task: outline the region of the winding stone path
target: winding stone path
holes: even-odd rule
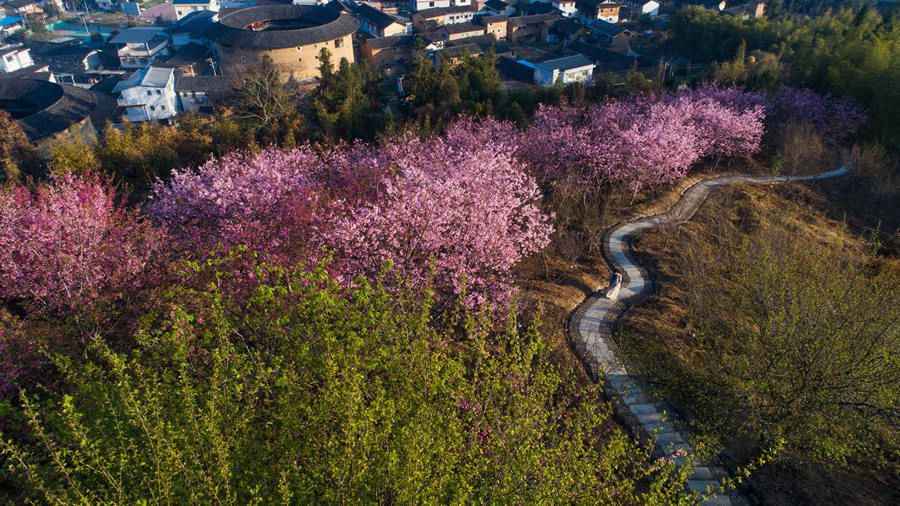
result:
[[[615,405],[617,413],[628,425],[641,441],[652,446],[654,453],[658,456],[681,455],[674,460],[680,465],[684,465],[692,451],[688,439],[688,434],[674,418],[669,417],[665,402],[652,395],[652,389],[636,375],[632,375],[616,354],[611,337],[614,324],[628,306],[649,295],[653,289],[647,274],[632,256],[631,240],[645,230],[664,224],[685,222],[690,219],[714,188],[741,183],[774,184],[825,179],[843,175],[849,171],[845,166],[835,170],[807,176],[755,176],[733,175],[716,177],[699,182],[686,189],[676,203],[665,213],[633,219],[617,225],[608,230],[603,239],[603,250],[611,271],[621,273],[623,277],[618,296],[614,301],[605,297],[609,288],[593,294],[577,309],[570,320],[569,331],[574,345],[596,380],[602,380],[604,389]],[[718,461],[697,462],[688,481],[688,488],[703,495],[705,491],[721,489],[721,480],[729,474]],[[700,501],[705,505],[746,505],[748,501],[735,490],[726,495],[715,494]]]

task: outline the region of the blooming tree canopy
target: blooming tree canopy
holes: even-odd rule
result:
[[[434,287],[440,295],[457,296],[466,293],[468,303],[474,305],[506,299],[511,292],[510,270],[522,258],[547,246],[553,229],[548,216],[538,208],[540,193],[535,182],[516,161],[508,147],[474,136],[467,143],[460,134],[422,142],[388,143],[387,155],[398,173],[384,182],[385,193],[381,199],[352,210],[337,220],[328,240],[335,251],[339,270],[345,275],[375,274],[388,262],[415,287],[422,287],[433,277]]]
[[[226,248],[245,244],[255,251],[269,254],[281,259],[297,260],[309,251],[309,239],[318,222],[319,194],[315,177],[323,172],[321,158],[307,145],[288,151],[270,149],[255,155],[235,153],[208,162],[197,169],[176,171],[170,183],[156,183],[147,211],[170,230],[180,248],[204,255],[221,244]]]
[[[69,174],[56,177],[35,192],[23,187],[16,187],[0,192],[0,296],[21,301],[36,313],[90,309],[100,300],[117,299],[141,284],[151,258],[161,247],[161,234],[119,203],[112,188],[94,174],[78,177]]]

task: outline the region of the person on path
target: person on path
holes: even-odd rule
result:
[[[611,300],[617,300],[623,279],[622,274],[616,271],[611,274],[610,285],[606,292],[605,297]]]

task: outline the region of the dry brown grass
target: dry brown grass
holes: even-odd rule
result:
[[[868,246],[840,221],[828,217],[829,210],[833,213],[833,203],[808,186],[792,185],[769,187],[748,185],[720,191],[712,195],[688,224],[647,232],[634,243],[639,258],[655,276],[660,290],[644,303],[632,309],[623,321],[623,334],[630,340],[629,349],[643,351],[641,356],[631,356],[648,369],[660,366],[659,361],[667,361],[665,368],[687,371],[694,356],[689,337],[691,329],[687,320],[686,293],[680,265],[686,258],[685,246],[696,245],[712,249],[727,234],[765,230],[769,217],[776,214],[783,225],[797,240],[809,244],[820,244],[853,255],[862,253]],[[887,504],[900,502],[897,478],[882,474],[866,466],[838,469],[815,466],[792,467],[783,463],[764,467],[750,479],[764,504],[786,505],[794,504],[838,505],[847,504]],[[726,455],[737,462],[745,461],[754,451],[742,442],[731,441],[726,446]],[[900,262],[896,257],[883,259],[880,268],[891,269],[900,267]]]

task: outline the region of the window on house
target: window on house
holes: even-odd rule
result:
[[[159,89],[157,89],[156,92],[157,95],[161,95],[161,90]]]
[[[6,55],[6,61],[10,61],[9,62],[13,61],[13,57],[12,55],[8,55],[7,57]]]
[[[152,95],[152,91],[150,90],[146,90],[146,94],[149,96]]]
[[[337,48],[342,48],[343,46],[343,40],[341,39],[336,39],[334,42],[334,47]]]
[[[195,98],[196,100],[197,95],[196,91],[192,91],[194,92],[191,92],[192,98]]]
[[[161,105],[163,106],[160,106],[161,110],[164,110],[162,111],[166,110],[166,106],[165,105]]]
[[[246,60],[245,56],[242,55],[240,58],[241,60],[241,62],[245,62]]]
[[[149,106],[149,108],[151,111],[155,111],[155,106]]]

